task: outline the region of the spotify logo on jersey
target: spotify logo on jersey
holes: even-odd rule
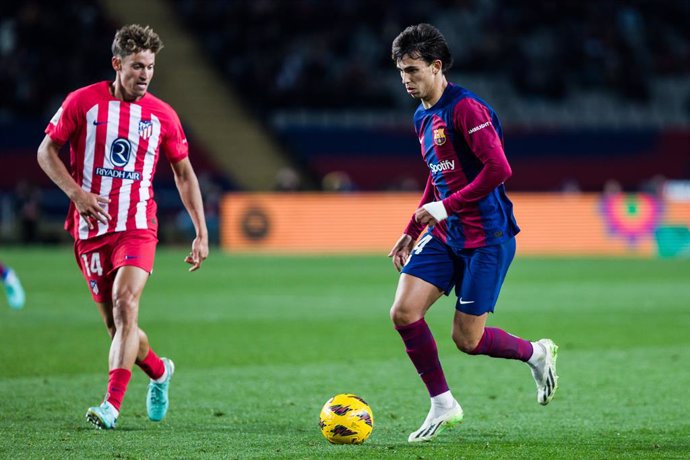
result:
[[[118,138],[111,144],[110,155],[110,160],[114,166],[123,167],[127,165],[130,159],[131,151],[131,145],[128,139],[124,138]]]

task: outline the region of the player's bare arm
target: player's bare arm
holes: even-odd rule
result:
[[[173,171],[177,188],[183,203],[192,220],[196,233],[196,237],[193,241],[191,251],[184,261],[191,265],[189,271],[194,271],[200,268],[201,264],[208,256],[208,233],[205,220],[202,198],[198,180],[191,163],[187,157],[179,162],[172,164]]]
[[[37,159],[40,166],[50,178],[68,197],[74,204],[80,215],[84,217],[90,229],[94,227],[93,219],[105,224],[112,218],[102,206],[110,202],[109,198],[100,196],[96,194],[84,191],[74,180],[69,173],[66,167],[59,157],[59,151],[62,146],[53,141],[47,134],[43,140],[38,149]]]
[[[414,241],[411,236],[407,234],[403,234],[398,240],[387,256],[392,258],[392,262],[397,271],[400,271],[407,261],[412,250],[414,245]]]

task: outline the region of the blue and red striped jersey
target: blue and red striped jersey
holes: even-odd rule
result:
[[[432,228],[431,233],[455,249],[476,248],[502,243],[520,232],[513,214],[512,204],[506,195],[504,183],[512,173],[504,152],[502,128],[494,110],[475,94],[462,87],[449,83],[439,101],[427,110],[421,103],[414,115],[414,125],[421,147],[422,156],[429,169],[429,177],[420,205],[433,201],[442,200],[449,217]],[[414,220],[414,214],[404,232],[416,239],[424,228]]]

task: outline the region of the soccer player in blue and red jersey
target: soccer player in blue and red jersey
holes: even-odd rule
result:
[[[392,56],[408,94],[422,102],[414,114],[414,125],[421,147],[422,156],[429,169],[428,181],[418,208],[389,254],[396,269],[401,273],[391,313],[391,318],[405,345],[407,353],[427,388],[431,399],[431,408],[421,427],[409,435],[408,442],[430,441],[443,430],[464,420],[462,408],[450,392],[439,359],[435,340],[424,318],[426,311],[444,294],[448,295],[453,288],[458,298],[451,336],[459,349],[467,354],[519,360],[529,364],[537,387],[537,401],[544,406],[550,402],[557,388],[556,362],[557,346],[549,338],[531,342],[494,327],[485,327],[489,312],[493,312],[500,289],[516,250],[515,236],[519,231],[503,184],[512,174],[504,152],[501,125],[495,112],[488,104],[470,91],[447,81],[444,73],[452,66],[452,58],[444,37],[436,28],[428,24],[419,24],[405,29],[392,43]],[[417,241],[426,226],[428,231]]]
[[[147,399],[147,414],[152,421],[161,421],[169,408],[168,389],[175,368],[172,360],[158,357],[150,346],[147,334],[138,325],[139,301],[153,268],[158,228],[152,182],[160,153],[170,162],[181,199],[191,218],[196,231],[191,251],[184,261],[192,265],[190,271],[197,270],[208,255],[208,237],[199,183],[188,156],[188,144],[178,116],[170,106],[147,91],[154,73],[156,53],[162,48],[162,41],[151,28],[133,24],[117,30],[112,46],[115,81],[103,81],[77,90],[69,94],[45,130],[46,135],[38,149],[38,160],[41,167],[72,201],[65,226],[73,236],[75,257],[112,340],[109,355],[109,376],[106,395],[102,404],[87,409],[86,419],[100,429],[114,429],[131,376],[131,370],[135,362],[150,378]],[[59,157],[61,146],[70,142],[70,173]]]

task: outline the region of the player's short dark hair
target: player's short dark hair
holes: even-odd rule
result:
[[[158,34],[154,32],[150,26],[142,26],[138,24],[131,24],[124,26],[117,31],[112,44],[112,50],[113,56],[123,57],[140,52],[145,50],[149,50],[155,54],[163,48],[163,43]]]
[[[430,64],[436,60],[442,61],[442,69],[444,72],[452,67],[453,60],[445,38],[438,29],[431,25],[426,23],[422,23],[406,27],[394,40],[392,46],[392,60],[396,63],[406,55],[413,59],[421,59]]]

